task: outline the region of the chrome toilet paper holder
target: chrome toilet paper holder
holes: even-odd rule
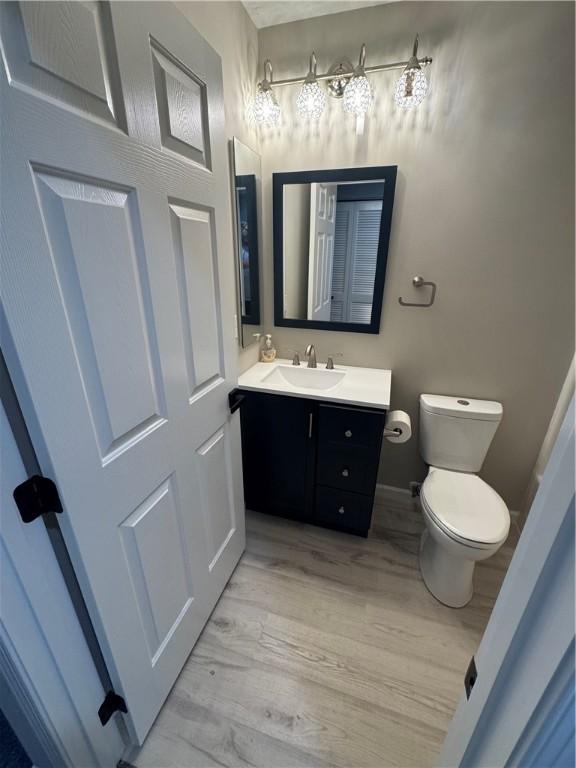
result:
[[[436,290],[437,287],[435,282],[429,281],[425,281],[422,276],[414,276],[412,279],[412,283],[414,287],[418,288],[426,286],[430,286],[432,289],[429,301],[424,303],[410,302],[405,301],[402,297],[397,298],[400,305],[408,307],[420,307],[424,308],[432,306],[435,300]]]

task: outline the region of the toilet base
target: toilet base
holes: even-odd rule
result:
[[[475,563],[474,561],[455,556],[448,552],[445,547],[438,544],[426,528],[422,535],[420,546],[420,569],[425,585],[434,597],[440,602],[449,607],[460,608],[469,603],[473,595],[473,578]]]

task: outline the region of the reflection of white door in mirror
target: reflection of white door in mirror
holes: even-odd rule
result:
[[[310,232],[307,319],[330,321],[332,275],[334,244],[337,184],[312,183],[310,198]]]

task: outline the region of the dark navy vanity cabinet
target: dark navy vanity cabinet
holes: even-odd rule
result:
[[[241,410],[244,487],[246,508],[366,536],[370,527],[375,488],[385,419],[385,411],[342,405],[307,399],[243,390],[245,397]]]

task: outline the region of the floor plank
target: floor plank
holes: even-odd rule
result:
[[[492,558],[477,565],[474,598],[467,607],[455,611],[438,603],[425,588],[418,570],[418,546],[423,523],[417,504],[408,497],[377,498],[373,526],[368,540],[254,513],[247,513],[247,549],[135,762],[139,768],[202,768],[210,766],[260,766],[264,768],[369,767],[398,766],[418,768],[434,764],[461,691],[464,671],[478,644],[510,560],[516,535]]]

